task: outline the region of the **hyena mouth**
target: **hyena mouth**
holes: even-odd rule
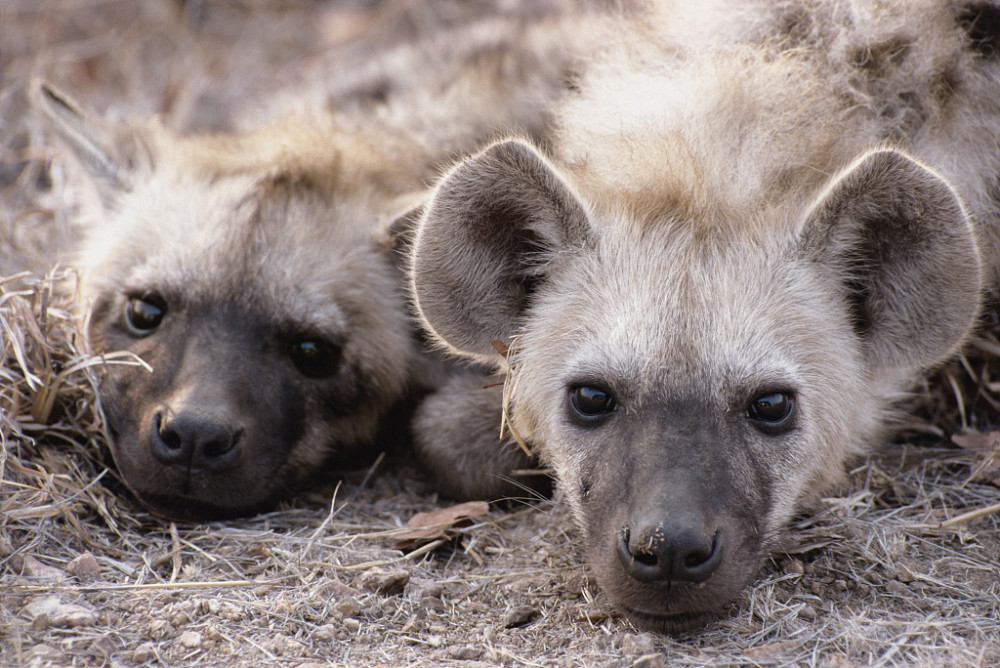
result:
[[[671,614],[640,609],[619,604],[628,619],[637,627],[641,629],[664,634],[675,634],[696,629],[703,627],[718,616],[718,610],[699,612],[687,612]]]

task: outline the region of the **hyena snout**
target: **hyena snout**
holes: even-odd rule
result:
[[[639,582],[682,582],[699,583],[708,580],[723,561],[723,542],[721,530],[715,529],[699,512],[668,506],[658,506],[631,516],[618,533],[618,556],[627,574]]]
[[[175,411],[164,405],[153,414],[153,427],[151,431],[151,446],[154,457],[163,464],[187,470],[198,470],[215,473],[221,473],[231,468],[240,457],[245,428],[233,420],[219,414],[190,408]]]

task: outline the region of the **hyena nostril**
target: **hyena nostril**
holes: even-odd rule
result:
[[[241,442],[246,431],[242,428],[234,426],[218,416],[197,411],[183,411],[175,414],[167,409],[155,413],[152,443],[153,456],[162,463],[183,468],[221,472],[231,467],[239,456]]]
[[[722,562],[722,536],[718,531],[709,536],[705,532],[696,530],[689,524],[680,523],[672,525],[660,522],[642,527],[635,533],[626,525],[618,533],[618,557],[627,573],[633,578],[642,582],[703,582],[713,574]]]

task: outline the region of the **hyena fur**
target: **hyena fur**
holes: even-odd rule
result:
[[[444,379],[440,367],[423,355],[406,304],[404,275],[390,235],[424,198],[428,185],[445,165],[506,130],[540,134],[546,123],[545,102],[565,89],[589,34],[576,12],[534,20],[492,19],[386,54],[364,79],[350,78],[331,99],[315,93],[323,103],[290,103],[285,115],[247,130],[183,136],[154,119],[121,124],[92,116],[55,87],[38,81],[33,97],[97,192],[80,214],[86,234],[74,263],[81,269],[83,301],[90,306],[88,337],[96,352],[131,351],[149,367],[116,364],[103,367],[100,392],[112,440],[112,454],[125,485],[152,511],[171,518],[202,519],[242,515],[264,510],[323,470],[380,450],[391,410]]]
[[[511,428],[550,466],[579,526],[586,559],[609,596],[638,627],[670,632],[697,626],[716,615],[750,582],[791,516],[842,479],[845,463],[884,436],[901,399],[922,373],[957,352],[976,320],[982,293],[997,283],[1000,186],[1000,7],[996,3],[931,1],[765,2],[668,3],[622,29],[627,38],[593,59],[577,94],[560,106],[557,131],[547,154],[527,140],[499,141],[453,167],[440,181],[415,234],[411,263],[413,295],[425,326],[441,344],[460,355],[507,369],[506,406]],[[465,440],[436,445],[454,461],[476,462]],[[497,357],[495,339],[510,347],[504,360]],[[484,397],[482,411],[497,413]]]

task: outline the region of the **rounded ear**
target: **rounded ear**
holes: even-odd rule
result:
[[[70,97],[47,82],[37,80],[33,82],[31,94],[34,105],[47,119],[63,141],[77,157],[97,187],[103,201],[107,201],[117,195],[130,189],[133,175],[142,159],[150,162],[149,157],[131,126],[119,125],[112,126],[99,119],[88,117]]]
[[[954,189],[940,176],[922,164],[895,150],[875,150],[862,156],[831,183],[809,213],[799,245],[808,258],[824,266],[841,285],[871,369],[915,369],[936,364],[955,351],[971,329],[978,312],[982,281],[979,255],[973,228]]]
[[[519,329],[519,318],[528,306],[532,292],[552,269],[561,252],[585,244],[589,233],[587,218],[583,205],[549,163],[530,144],[517,140],[507,140],[493,145],[454,167],[439,183],[418,226],[411,253],[412,288],[418,312],[427,330],[455,352],[486,362],[497,360],[493,340],[508,342]]]

